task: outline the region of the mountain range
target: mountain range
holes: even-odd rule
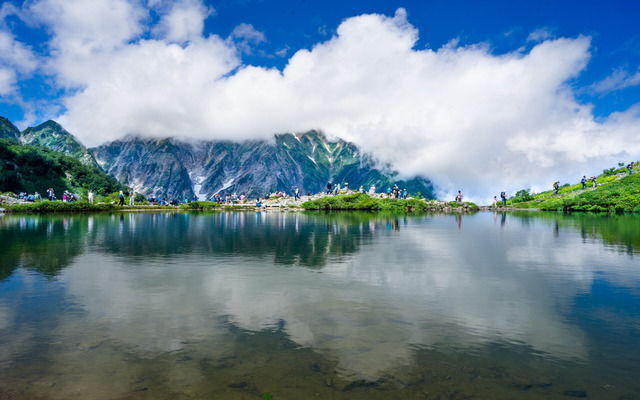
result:
[[[411,193],[434,199],[433,186],[427,178],[417,177],[407,180],[399,180],[389,166],[380,166],[372,155],[362,153],[356,145],[342,140],[329,141],[321,131],[311,131],[300,134],[275,134],[272,140],[257,140],[238,142],[212,140],[188,141],[171,138],[149,138],[141,136],[130,136],[92,148],[87,148],[55,121],[49,121],[21,132],[8,120],[0,117],[0,136],[15,139],[24,144],[39,145],[71,156],[90,166],[98,166],[123,184],[145,195],[179,199],[195,195],[201,199],[208,199],[218,192],[244,194],[250,198],[263,197],[280,190],[291,195],[295,187],[299,187],[301,193],[315,193],[325,190],[327,182],[356,189],[362,184],[367,190],[374,184],[379,192],[395,184]]]

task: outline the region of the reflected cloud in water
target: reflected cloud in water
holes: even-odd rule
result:
[[[57,292],[74,312],[60,312],[50,334],[89,347],[108,341],[138,357],[159,357],[193,347],[215,359],[233,354],[237,345],[234,330],[250,332],[281,331],[298,346],[311,348],[334,360],[343,375],[373,380],[414,362],[415,348],[479,354],[492,345],[523,349],[537,357],[588,362],[596,346],[586,325],[576,319],[576,299],[588,294],[596,280],[608,280],[614,289],[627,288],[637,294],[640,272],[635,265],[637,218],[621,222],[633,226],[621,228],[610,220],[542,214],[518,214],[434,215],[419,217],[399,217],[370,214],[247,213],[192,214],[184,213],[129,214],[62,217],[2,217],[0,224],[3,256],[9,254],[10,266],[3,270],[5,285],[18,284],[29,293],[27,276],[15,268],[31,268],[44,274],[53,271],[62,290]],[[9,297],[0,297],[0,331],[16,333],[1,346],[5,363],[14,353],[5,353],[9,346],[25,346],[33,332],[21,337]],[[607,314],[607,318],[637,335],[639,316],[622,310]],[[56,262],[45,261],[54,253]]]

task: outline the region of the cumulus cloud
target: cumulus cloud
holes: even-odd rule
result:
[[[53,55],[63,57],[68,54],[82,55],[88,58],[97,53],[116,48],[124,45],[144,31],[141,21],[148,16],[148,11],[139,4],[123,0],[93,0],[89,2],[82,0],[39,0],[29,6],[28,11],[33,18],[45,24],[53,34],[50,44]]]
[[[172,3],[171,9],[167,14],[163,15],[156,31],[163,36],[169,41],[176,42],[184,42],[200,38],[203,32],[204,22],[208,16],[212,14],[214,10],[206,7],[199,0],[182,0]]]
[[[415,49],[419,31],[407,21],[405,10],[399,9],[394,16],[363,15],[343,20],[332,39],[293,53],[283,71],[242,64],[240,57],[248,47],[268,39],[249,25],[240,25],[226,41],[215,35],[203,37],[200,24],[207,15],[200,2],[180,1],[159,23],[167,36],[143,40],[141,22],[149,12],[139,5],[123,1],[97,2],[42,0],[31,6],[52,29],[55,54],[50,65],[61,85],[73,89],[63,100],[66,111],[57,120],[89,146],[131,134],[234,140],[272,137],[273,133],[322,129],[329,137],[340,137],[354,142],[383,162],[392,164],[403,176],[418,174],[433,178],[443,197],[463,188],[467,199],[487,200],[504,188],[511,192],[526,186],[538,191],[556,180],[568,181],[638,155],[640,147],[633,133],[640,125],[636,108],[596,121],[590,105],[577,102],[571,83],[587,65],[590,57],[590,37],[549,39],[545,31],[534,32],[529,39],[540,42],[529,50],[520,49],[496,56],[488,43],[462,46],[454,41],[439,49]]]

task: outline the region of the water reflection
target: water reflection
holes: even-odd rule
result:
[[[120,378],[149,359],[162,366],[162,376],[183,376],[183,385],[206,385],[209,372],[231,364],[232,376],[265,374],[249,367],[262,358],[282,360],[302,354],[325,375],[325,387],[338,388],[337,379],[373,382],[393,376],[411,380],[437,358],[445,364],[463,355],[466,366],[472,358],[494,361],[495,353],[511,359],[510,369],[545,360],[545,371],[559,361],[598,368],[596,375],[623,377],[637,370],[638,352],[633,341],[640,333],[640,272],[634,262],[640,230],[636,216],[567,216],[560,214],[491,214],[402,217],[373,214],[232,213],[202,214],[173,213],[131,214],[63,217],[29,217],[7,216],[0,218],[0,247],[3,258],[0,310],[0,364],[7,368],[27,363],[45,343],[53,343],[43,355],[48,365],[69,367],[108,394],[107,377],[115,371]],[[103,357],[89,369],[87,352]],[[28,273],[34,270],[56,281],[47,283]],[[630,388],[631,381],[621,380],[617,385]],[[257,385],[241,380],[230,384]],[[581,383],[590,375],[581,370]]]

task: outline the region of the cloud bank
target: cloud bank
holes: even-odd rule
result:
[[[468,199],[485,201],[504,189],[511,193],[521,188],[547,189],[554,180],[575,181],[584,174],[594,174],[621,161],[639,159],[640,143],[634,139],[640,127],[640,105],[596,121],[590,105],[578,102],[571,82],[585,69],[590,57],[590,37],[552,38],[549,33],[533,32],[536,39],[509,53],[494,55],[488,43],[460,47],[455,39],[440,49],[416,49],[419,32],[399,8],[393,17],[375,14],[358,16],[343,20],[334,37],[309,49],[294,51],[283,71],[242,64],[242,54],[251,54],[251,46],[269,39],[247,23],[236,28],[229,38],[203,34],[204,21],[215,12],[195,0],[183,0],[170,5],[150,1],[160,20],[150,22],[150,10],[137,2],[97,0],[93,2],[43,0],[34,2],[28,11],[51,30],[50,57],[46,67],[68,94],[63,100],[65,111],[56,119],[90,147],[129,134],[190,138],[239,140],[271,137],[275,133],[322,129],[328,136],[353,141],[382,162],[391,163],[402,176],[423,175],[433,179],[443,197],[462,189]]]

